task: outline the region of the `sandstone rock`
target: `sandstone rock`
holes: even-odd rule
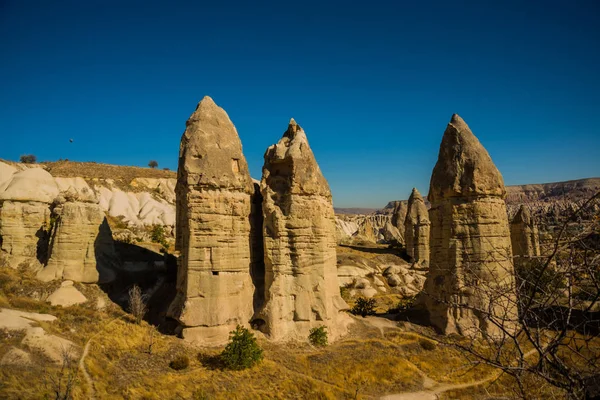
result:
[[[0,193],[1,193],[5,190],[3,187],[4,183],[8,182],[12,177],[18,170],[14,167],[8,164],[1,162],[0,163]]]
[[[441,143],[439,157],[431,178],[429,197],[431,204],[430,214],[431,226],[431,249],[430,270],[425,285],[424,301],[429,313],[431,323],[445,334],[455,333],[471,336],[485,335],[497,339],[501,334],[500,329],[492,323],[492,319],[506,319],[503,326],[509,331],[516,328],[516,290],[506,207],[504,202],[505,192],[502,176],[483,147],[466,124],[458,115],[454,115],[447,127]]]
[[[40,351],[54,362],[57,364],[62,364],[64,354],[66,351],[73,360],[77,359],[79,351],[76,345],[72,342],[66,339],[45,332],[43,328],[39,327],[34,327],[28,329],[21,343],[29,347]]]
[[[115,250],[111,232],[104,213],[98,204],[79,201],[72,201],[61,204],[57,204],[53,210],[54,227],[52,228],[48,262],[45,268],[38,273],[38,278],[44,281],[49,281],[55,279],[64,279],[87,283],[106,283],[115,279],[114,269],[118,267],[118,260]]]
[[[287,130],[280,141],[266,150],[261,185],[263,200],[265,265],[265,305],[253,319],[257,326],[275,340],[290,339],[306,340],[311,328],[326,324],[331,340],[343,333],[346,316],[339,312],[348,307],[340,296],[336,267],[336,230],[331,194],[328,183],[322,174],[308,143],[306,135],[300,126],[292,119]]]
[[[429,264],[429,246],[430,224],[428,212],[422,197],[416,188],[413,189],[408,201],[408,208],[404,222],[406,249],[408,255],[413,261],[418,263],[423,267]]]
[[[405,235],[405,223],[404,223],[408,210],[408,204],[404,201],[397,201],[394,209],[392,215],[391,222],[399,231],[403,235]]]
[[[368,288],[361,289],[360,292],[361,296],[367,298],[371,298],[377,294],[378,293],[376,289],[371,287],[366,287]]]
[[[250,219],[254,188],[236,129],[224,110],[216,105],[210,97],[205,97],[188,120],[181,141],[176,192],[177,199],[176,248],[181,251],[178,268],[177,294],[168,312],[184,326],[183,336],[187,339],[207,344],[218,344],[228,341],[228,332],[238,324],[246,325],[253,313],[253,286],[250,273],[251,264]]]
[[[373,271],[358,266],[352,265],[340,265],[337,269],[337,273],[339,285],[343,287],[354,282],[357,278],[364,277]]]
[[[0,366],[15,366],[19,367],[32,365],[32,360],[30,354],[22,350],[15,347],[11,347],[4,355],[0,360]]]
[[[385,278],[387,278],[387,282],[390,287],[394,287],[398,286],[402,284],[402,281],[398,274],[390,274]]]
[[[85,303],[87,300],[87,298],[73,286],[73,281],[67,281],[62,282],[61,286],[49,296],[48,295],[47,301],[51,303],[52,305],[57,306],[67,307],[72,305]]]
[[[4,189],[0,194],[0,248],[9,258],[9,264],[14,267],[25,261],[36,260],[42,263],[46,261],[47,256],[48,232],[50,220],[50,212],[49,205],[59,193],[57,185],[51,175],[41,168],[31,168],[14,174],[2,185]]]
[[[371,285],[370,281],[367,279],[363,277],[357,277],[359,278],[355,278],[353,283],[353,287],[357,289],[365,289],[370,287]]]
[[[528,208],[522,205],[512,221],[510,226],[511,240],[515,265],[526,267],[533,257],[540,257],[539,233],[535,221],[531,216]]]

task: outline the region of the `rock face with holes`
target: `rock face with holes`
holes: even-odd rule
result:
[[[112,234],[104,213],[92,191],[87,185],[78,191],[69,186],[55,199],[52,214],[52,227],[49,248],[49,257],[47,265],[38,274],[38,278],[44,281],[49,281],[55,279],[63,279],[86,283],[105,283],[113,281],[116,276],[114,272],[119,263],[115,250]]]
[[[210,97],[205,97],[188,120],[181,140],[176,191],[176,247],[180,252],[178,271],[177,294],[168,313],[182,324],[184,338],[206,344],[219,344],[227,341],[229,332],[238,324],[246,325],[253,313],[253,287],[250,271],[251,264],[250,219],[254,189],[237,131],[225,111],[214,103]]]
[[[46,261],[47,255],[48,233],[50,225],[50,205],[59,192],[58,188],[52,176],[46,171],[41,168],[30,168],[10,175],[0,187],[0,249],[7,257],[11,266],[15,267],[24,262],[40,267]]]
[[[493,322],[501,322],[508,331],[515,330],[517,317],[515,281],[509,228],[505,202],[506,193],[502,177],[488,153],[461,118],[454,114],[444,133],[437,163],[433,171],[430,184],[431,256],[429,274],[426,281],[424,301],[433,325],[446,334],[456,333],[468,336],[478,336],[483,335],[496,339],[502,335],[501,330]]]
[[[326,325],[330,338],[334,339],[345,331],[346,316],[340,310],[347,309],[347,304],[340,298],[336,264],[336,228],[331,194],[328,183],[321,172],[302,128],[292,119],[281,140],[266,150],[261,185],[263,199],[265,266],[265,304],[253,319],[254,324],[274,340],[300,339],[305,341],[311,328]]]
[[[540,253],[539,234],[537,226],[527,207],[522,205],[513,219],[510,226],[511,238],[515,266],[526,267],[532,261],[534,257],[539,257]]]
[[[427,208],[421,195],[415,187],[409,197],[406,216],[404,221],[406,249],[407,253],[412,260],[426,268],[429,264],[429,245],[430,227],[429,214]]]

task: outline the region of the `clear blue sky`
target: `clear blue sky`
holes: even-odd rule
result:
[[[538,183],[600,176],[600,3],[596,1],[458,1],[278,2],[126,1],[96,0],[58,1],[0,0],[0,158],[17,160],[21,154],[35,153],[39,160],[68,159],[145,166],[153,158],[163,167],[176,168],[179,142],[186,120],[204,95],[209,95],[227,111],[238,130],[253,177],[260,178],[264,150],[281,137],[291,116],[302,125],[331,188],[337,207],[380,207],[394,199],[407,198],[413,185],[426,194],[444,128],[453,113],[461,114],[490,153],[508,184]]]

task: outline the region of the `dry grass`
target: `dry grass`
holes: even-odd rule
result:
[[[176,178],[176,171],[167,171],[160,169],[144,168],[132,166],[123,166],[89,162],[56,161],[58,162],[45,162],[43,164],[53,177],[82,177],[85,179],[111,179],[129,182],[135,178]]]

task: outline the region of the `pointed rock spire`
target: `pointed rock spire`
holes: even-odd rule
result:
[[[429,199],[432,203],[436,198],[488,195],[504,198],[506,193],[502,176],[494,164],[487,151],[473,134],[463,119],[459,115],[454,114],[443,135],[437,162],[431,177]]]
[[[416,262],[421,264],[427,268],[429,261],[429,245],[430,223],[427,208],[421,195],[417,189],[413,188],[412,192],[409,198],[408,203],[406,217],[404,221],[405,235],[405,245],[408,255]]]

